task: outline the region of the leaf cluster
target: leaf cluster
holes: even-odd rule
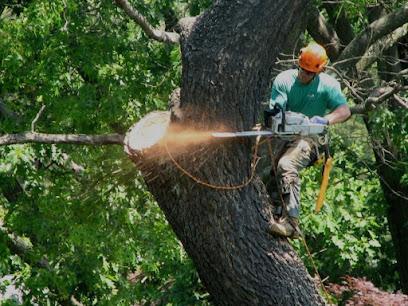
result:
[[[379,179],[375,170],[375,162],[368,136],[359,120],[354,120],[338,128],[332,134],[332,149],[334,157],[334,166],[330,176],[329,188],[326,194],[326,200],[321,214],[314,214],[314,208],[320,186],[322,170],[321,166],[311,167],[302,173],[302,211],[301,218],[302,228],[306,235],[306,242],[312,253],[311,259],[302,243],[297,242],[295,245],[300,252],[311,273],[314,274],[313,261],[323,279],[327,277],[329,282],[339,282],[344,275],[364,276],[383,288],[388,289],[394,289],[398,281],[395,256],[387,221],[388,207],[382,192]]]

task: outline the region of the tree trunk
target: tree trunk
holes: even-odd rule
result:
[[[272,217],[270,202],[263,184],[257,176],[245,188],[230,190],[217,190],[200,185],[185,175],[166,157],[139,160],[148,187],[160,205],[173,229],[195,264],[201,279],[216,303],[220,305],[318,305],[324,303],[301,261],[286,239],[273,237],[267,233],[268,224]],[[268,95],[274,63],[279,51],[294,44],[306,20],[304,14],[307,0],[285,1],[281,0],[225,1],[215,1],[214,6],[196,21],[188,34],[182,33],[182,51],[183,71],[179,105],[184,126],[206,130],[226,127],[231,130],[249,130],[258,120],[262,101]],[[176,157],[177,162],[190,173],[201,180],[218,185],[232,185],[241,183],[250,176],[253,140],[243,139],[215,143],[184,148],[183,154],[179,152]]]
[[[408,294],[408,266],[407,262],[408,254],[408,189],[401,184],[400,180],[403,174],[398,168],[393,166],[393,161],[398,160],[399,152],[395,152],[390,142],[383,139],[381,146],[373,149],[376,161],[377,171],[380,181],[382,190],[386,201],[388,205],[388,212],[387,219],[393,242],[397,263],[397,267],[399,275],[401,288],[404,293]],[[372,128],[368,120],[364,120],[368,131],[371,136],[373,143],[377,143],[373,137]]]
[[[408,253],[408,202],[407,198],[408,192],[408,188],[401,185],[400,181],[399,181],[403,173],[396,173],[395,168],[386,164],[380,159],[377,153],[376,156],[377,163],[380,167],[377,172],[381,178],[381,185],[386,200],[389,205],[388,214],[388,222],[396,255],[398,272],[399,272],[401,287],[402,291],[406,294],[408,293],[408,267],[407,263]]]
[[[375,137],[375,130],[366,116],[364,122],[375,149],[380,142],[383,147],[383,151],[374,150],[376,161],[377,171],[380,178],[382,190],[389,207],[388,221],[390,228],[396,253],[401,283],[404,292],[408,294],[408,264],[406,259],[408,255],[408,248],[406,243],[408,227],[407,224],[408,217],[407,188],[401,185],[400,179],[403,173],[397,173],[398,166],[393,168],[389,161],[396,161],[400,160],[398,156],[402,157],[403,152],[396,152],[389,137],[383,137],[378,141]],[[408,35],[400,40],[396,46],[391,46],[383,52],[382,56],[388,57],[388,60],[396,55],[396,48],[397,46],[400,61],[398,64],[377,60],[378,76],[384,80],[388,81],[396,78],[392,73],[405,68],[407,55],[407,49],[403,42],[407,40]],[[350,44],[355,38],[349,22],[343,10],[339,11],[339,3],[325,3],[324,6],[328,14],[330,20],[343,44]],[[330,58],[336,64],[335,60],[339,61],[349,58],[357,58],[364,55],[365,50],[360,46],[370,47],[366,43],[366,38],[373,38],[372,33],[355,45],[361,48],[356,48],[346,56],[340,53],[340,59]],[[383,4],[368,7],[367,15],[370,23],[376,21],[382,16],[386,16],[383,6]],[[358,77],[355,73],[355,65],[349,61],[340,66],[337,62],[336,69],[341,70],[350,78],[355,77],[358,82]],[[324,38],[322,42],[328,44],[336,37],[327,37],[319,33],[314,33],[312,30],[310,33],[316,40]],[[376,86],[371,75],[371,80],[367,78],[361,85],[367,92]],[[387,34],[388,30],[393,22],[398,19],[393,15],[393,17],[388,19],[388,22],[384,22],[383,33]],[[398,14],[402,19],[401,26],[406,20],[406,7],[402,6]],[[386,156],[386,160],[383,159],[383,152],[393,152],[393,156],[390,155]],[[399,112],[401,109],[394,109],[393,112]],[[366,72],[371,73],[366,68]]]
[[[407,262],[408,254],[408,202],[407,198],[408,194],[408,189],[401,184],[400,180],[403,174],[401,170],[393,165],[397,161],[401,160],[402,152],[398,152],[393,144],[392,135],[383,136],[379,139],[375,139],[375,134],[369,120],[364,120],[367,129],[372,139],[373,143],[381,143],[381,147],[374,145],[374,153],[376,161],[377,171],[385,199],[388,204],[388,214],[387,218],[392,238],[396,256],[398,273],[400,277],[401,288],[404,293],[408,293],[408,266]],[[389,81],[395,78],[391,73],[397,73],[402,69],[398,61],[398,53],[397,46],[395,45],[390,47],[383,52],[382,57],[377,60],[378,74],[379,78],[385,81]],[[371,8],[368,15],[371,23],[386,14],[384,8],[380,5]],[[401,110],[392,105],[392,99],[390,99],[388,109],[394,112],[398,112]],[[395,62],[391,63],[389,58],[393,58]]]

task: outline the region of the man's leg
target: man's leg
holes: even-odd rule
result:
[[[274,210],[274,212],[277,216],[282,214],[282,206],[280,194],[281,194],[279,186],[279,179],[277,175],[277,166],[278,162],[281,157],[285,152],[287,148],[288,141],[280,139],[274,139],[268,141],[267,145],[269,160],[268,160],[270,164],[268,168],[269,170],[264,181],[269,195],[271,199]]]
[[[300,183],[299,172],[306,167],[313,163],[317,157],[317,145],[310,139],[298,139],[290,143],[286,151],[279,160],[277,167],[277,174],[280,185],[280,190],[288,216],[288,218],[282,219],[282,221],[271,226],[272,233],[279,235],[288,237],[296,235],[298,224],[300,205]]]

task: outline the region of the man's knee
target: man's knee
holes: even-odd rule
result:
[[[297,170],[294,164],[294,163],[293,159],[289,156],[283,156],[279,161],[277,167],[277,175],[280,176],[284,176],[289,174],[296,175],[297,175]]]
[[[282,194],[297,193],[299,190],[300,182],[300,178],[297,176],[285,176],[280,178],[279,184],[281,189]]]

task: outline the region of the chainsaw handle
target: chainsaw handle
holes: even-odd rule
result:
[[[283,106],[279,104],[275,104],[274,107],[275,111],[276,109],[276,114],[280,112],[281,112],[282,116],[282,121],[280,127],[280,132],[285,132],[286,121],[285,110]]]
[[[264,111],[264,127],[267,128],[271,128],[271,122],[270,118],[274,116],[275,114],[273,110],[267,109],[265,110]]]
[[[273,109],[268,109],[264,110],[264,127],[269,128],[271,128],[271,123],[270,118],[276,115],[280,112],[282,113],[282,118],[283,130],[284,132],[284,127],[286,122],[285,119],[285,113],[282,106],[278,104],[275,104]]]
[[[283,132],[285,132],[286,121],[285,112],[283,108],[284,107],[280,107],[280,109],[282,113],[282,117],[281,130]]]

